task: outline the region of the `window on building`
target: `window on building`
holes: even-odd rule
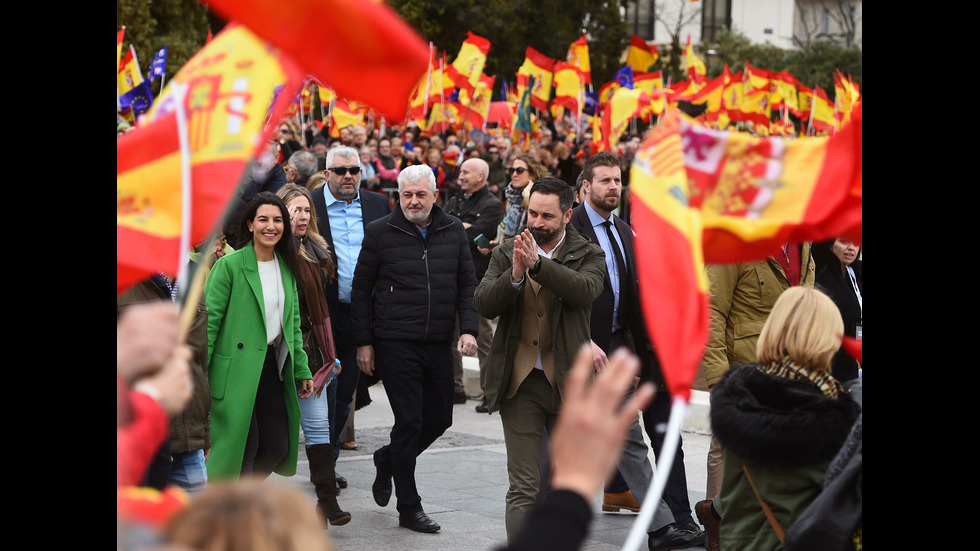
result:
[[[655,4],[654,0],[639,0],[628,5],[626,17],[630,33],[648,41],[653,41],[655,32]]]
[[[830,11],[825,8],[822,12],[821,18],[820,29],[820,34],[829,36],[831,32],[830,23],[831,22]]]
[[[702,17],[702,41],[709,43],[717,42],[716,35],[721,32],[724,28],[731,28],[731,0],[703,0]]]

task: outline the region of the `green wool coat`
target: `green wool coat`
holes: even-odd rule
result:
[[[225,255],[215,263],[208,277],[205,292],[208,315],[208,374],[211,392],[211,429],[212,447],[207,466],[209,480],[235,479],[239,477],[257,389],[267,350],[264,298],[253,243],[249,243],[240,249]],[[283,317],[284,343],[290,350],[283,367],[283,392],[288,415],[289,452],[275,470],[278,475],[291,476],[296,474],[300,421],[297,382],[312,378],[306,354],[303,349],[296,278],[277,254],[285,292]]]

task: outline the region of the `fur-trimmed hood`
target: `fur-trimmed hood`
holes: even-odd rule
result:
[[[860,411],[860,406],[846,393],[834,399],[823,394],[809,382],[773,376],[757,370],[758,364],[744,364],[732,367],[712,390],[710,415],[712,431],[722,446],[747,461],[784,466],[804,465],[833,458],[840,449]]]

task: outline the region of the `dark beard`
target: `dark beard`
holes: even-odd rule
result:
[[[538,245],[550,243],[557,240],[561,235],[564,229],[564,223],[553,231],[549,232],[542,230],[530,229],[531,233]]]

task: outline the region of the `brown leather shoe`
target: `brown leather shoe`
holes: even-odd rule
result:
[[[628,490],[624,492],[608,493],[604,493],[603,500],[602,511],[607,512],[617,512],[624,509],[634,512],[639,512],[640,506],[632,492]]]
[[[694,509],[699,522],[703,525],[705,534],[705,546],[708,551],[720,551],[719,528],[720,522],[714,515],[711,508],[711,499],[696,502]]]

